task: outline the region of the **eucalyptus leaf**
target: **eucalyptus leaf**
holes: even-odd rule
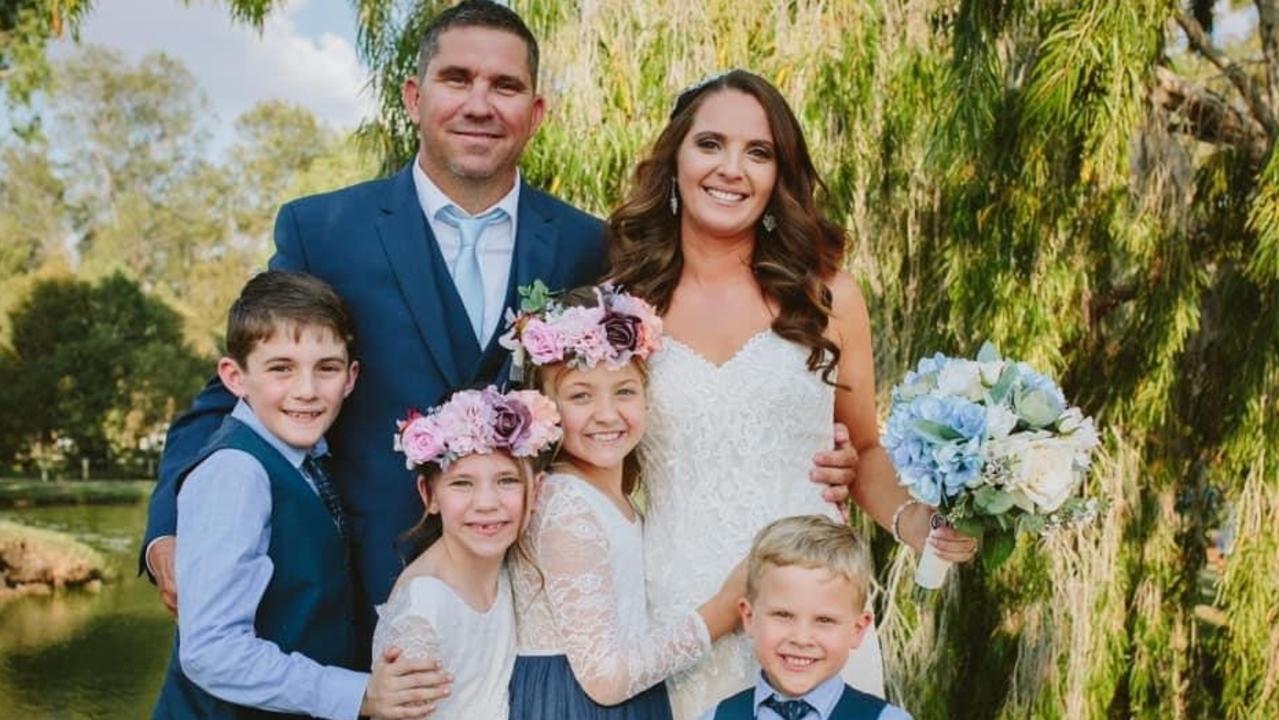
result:
[[[1012,496],[1008,493],[991,486],[985,486],[978,489],[974,494],[974,498],[977,508],[986,515],[1001,515],[1009,511],[1015,505]]]
[[[997,362],[1003,359],[994,344],[987,339],[983,343],[976,356],[976,360],[982,363]]]
[[[923,435],[936,442],[946,442],[960,439],[963,437],[952,428],[943,424],[921,418],[916,418],[913,422],[913,427]]]
[[[982,521],[971,518],[955,518],[950,521],[953,527],[960,532],[970,537],[979,538],[986,532],[986,526]]]
[[[1006,365],[997,382],[994,387],[990,390],[990,398],[992,403],[999,404],[1004,402],[1013,386],[1016,380],[1018,372],[1016,366],[1010,363]]]
[[[981,553],[982,565],[989,571],[993,571],[1006,562],[1015,549],[1016,544],[1015,535],[1007,531],[992,531],[985,536]]]
[[[1030,514],[1024,514],[1019,518],[1018,527],[1020,532],[1032,535],[1040,535],[1046,525],[1046,520],[1043,516]]]

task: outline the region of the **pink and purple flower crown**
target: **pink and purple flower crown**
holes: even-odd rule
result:
[[[519,380],[525,358],[539,366],[562,362],[572,368],[589,369],[601,364],[611,369],[623,367],[635,356],[645,360],[661,348],[662,321],[652,306],[643,300],[606,284],[596,287],[598,302],[596,307],[566,307],[552,297],[544,284],[537,280],[532,286],[520,288],[521,312],[517,315],[508,312],[509,330],[500,340],[502,346],[514,352],[512,374]]]
[[[554,402],[534,390],[515,390],[504,394],[490,386],[482,390],[464,390],[453,394],[448,401],[424,414],[411,410],[406,420],[398,421],[394,442],[394,450],[405,453],[407,469],[420,471],[430,464],[435,464],[445,471],[452,462],[464,456],[504,451],[517,458],[536,456],[561,438],[560,417]]]

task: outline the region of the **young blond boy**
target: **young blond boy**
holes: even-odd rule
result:
[[[756,657],[763,671],[755,686],[724,700],[704,715],[702,720],[910,720],[908,713],[876,697],[847,686],[840,675],[852,650],[858,647],[873,618],[866,608],[871,571],[867,547],[850,527],[821,516],[798,516],[774,521],[756,535],[748,560],[747,596],[739,604],[744,628],[752,638]]]
[[[405,706],[435,697],[424,688],[439,683],[428,662],[378,662],[373,674],[353,670],[355,645],[347,531],[343,509],[319,461],[327,450],[323,438],[355,384],[359,364],[351,358],[355,330],[345,305],[329,285],[306,274],[271,271],[252,277],[232,307],[228,319],[227,354],[218,363],[219,378],[240,400],[179,482],[176,566],[178,589],[178,636],[153,718],[241,718],[289,715],[354,720],[359,715],[406,717],[425,715],[426,709]]]

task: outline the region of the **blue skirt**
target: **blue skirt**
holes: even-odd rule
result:
[[[573,674],[566,655],[550,656],[517,656],[509,686],[511,709],[509,720],[673,720],[665,683],[660,683],[617,705],[605,706],[594,702],[583,690]]]

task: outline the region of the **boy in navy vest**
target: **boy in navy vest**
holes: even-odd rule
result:
[[[748,560],[747,596],[739,604],[744,628],[751,636],[762,671],[756,686],[726,699],[704,715],[702,720],[911,720],[907,712],[845,684],[840,674],[852,650],[858,647],[872,619],[866,609],[870,564],[867,547],[850,527],[821,516],[802,516],[780,519],[765,527],[755,538]]]
[[[420,717],[428,710],[413,705],[435,698],[443,679],[431,662],[402,660],[394,650],[378,662],[372,674],[353,671],[353,605],[344,512],[320,462],[326,448],[323,437],[355,383],[359,364],[352,359],[354,328],[345,304],[326,283],[305,274],[269,271],[251,278],[229,311],[226,355],[218,363],[219,378],[240,400],[179,480],[176,567],[178,588],[178,635],[153,718],[248,718],[290,715],[352,720],[361,715]]]

